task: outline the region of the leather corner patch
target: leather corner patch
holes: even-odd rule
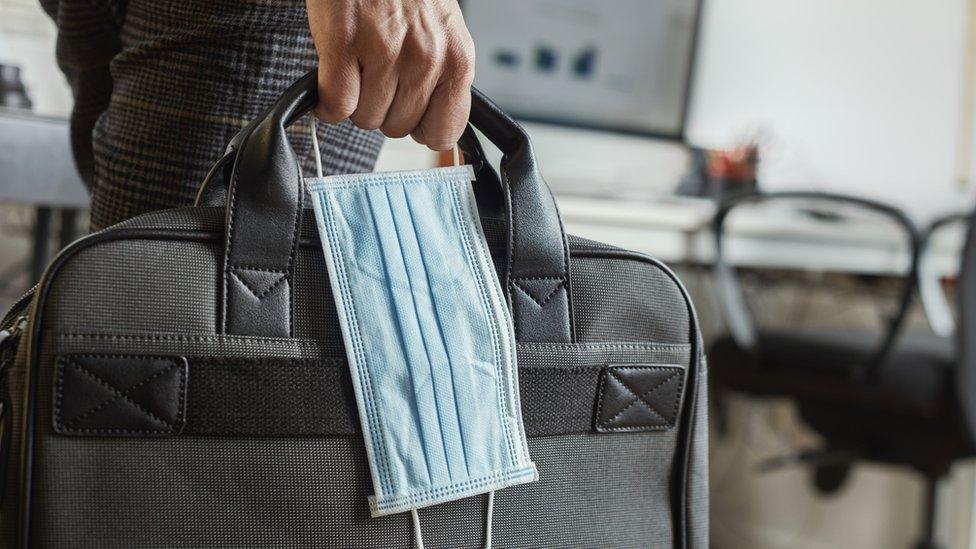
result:
[[[684,382],[684,369],[676,366],[648,365],[610,365],[603,370],[600,381],[594,429],[598,432],[631,432],[667,430],[674,426],[678,415]]]
[[[161,356],[70,354],[58,356],[56,360],[56,382],[54,400],[54,429],[58,434],[85,436],[124,436],[142,437],[178,435],[182,430],[185,422],[187,372],[189,367],[184,357]]]

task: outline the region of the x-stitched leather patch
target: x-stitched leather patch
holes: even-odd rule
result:
[[[611,365],[604,369],[601,378],[597,402],[597,412],[594,423],[594,429],[600,433],[666,430],[674,426],[678,414],[684,380],[684,370],[676,366],[648,365]]]
[[[56,360],[56,381],[54,407],[54,429],[61,434],[94,436],[167,436],[180,434],[185,422],[187,363],[184,357],[73,354],[58,356]]]

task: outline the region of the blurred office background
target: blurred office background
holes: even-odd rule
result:
[[[976,0],[869,0],[463,0],[468,22],[478,47],[478,85],[526,122],[569,232],[652,254],[673,266],[693,293],[709,345],[730,331],[712,275],[715,253],[711,229],[717,201],[748,192],[807,191],[842,193],[876,200],[899,210],[921,229],[941,216],[970,211],[975,204]],[[712,438],[712,543],[717,548],[909,548],[925,531],[926,481],[910,468],[849,458],[817,455],[825,440],[800,417],[795,399],[730,390],[716,399]],[[911,247],[896,221],[876,213],[810,200],[777,206],[753,205],[730,214],[728,259],[735,265],[754,323],[804,333],[828,326],[883,339],[911,269]],[[15,300],[59,246],[86,231],[85,194],[71,167],[65,122],[72,100],[53,58],[54,29],[33,0],[0,0],[0,90],[6,106],[0,108],[0,310]],[[915,290],[901,331],[921,334],[952,346],[954,293],[964,224],[948,222],[923,255],[925,306]],[[976,548],[976,466],[961,459],[938,482],[934,530],[946,548]],[[433,166],[439,158],[408,140],[388,140],[377,170]]]

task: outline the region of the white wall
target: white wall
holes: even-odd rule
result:
[[[760,175],[767,189],[812,188],[843,191],[892,200],[921,218],[969,204],[973,189],[958,183],[957,166],[966,25],[966,0],[857,0],[705,0],[687,134],[693,143],[725,148],[760,131],[765,153]],[[545,175],[556,189],[600,190],[627,195],[660,195],[670,192],[685,167],[685,152],[675,143],[530,124]],[[37,110],[52,114],[65,114],[71,99],[53,60],[53,28],[32,0],[0,0],[0,59],[23,64]],[[389,143],[380,161],[380,170],[426,165],[432,157],[411,141]],[[976,182],[976,155],[972,156],[968,175]]]
[[[65,116],[69,114],[72,102],[69,89],[56,64],[55,57],[55,31],[54,24],[44,13],[36,0],[0,0],[0,63],[21,66],[22,76],[33,104],[33,110],[40,114],[59,116]]]
[[[760,130],[767,153],[761,170],[762,183],[771,189],[800,187],[836,190],[883,198],[899,203],[919,216],[956,207],[972,193],[956,181],[967,8],[965,0],[706,0],[689,128],[692,142],[713,146],[727,146]]]

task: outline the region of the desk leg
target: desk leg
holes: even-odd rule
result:
[[[31,285],[37,282],[41,277],[49,261],[49,243],[51,235],[51,224],[53,213],[52,208],[45,206],[38,206],[35,211],[35,219],[33,239],[33,247],[31,269]]]
[[[59,250],[62,250],[74,241],[78,236],[77,224],[78,216],[78,210],[71,208],[64,208],[60,210]]]

